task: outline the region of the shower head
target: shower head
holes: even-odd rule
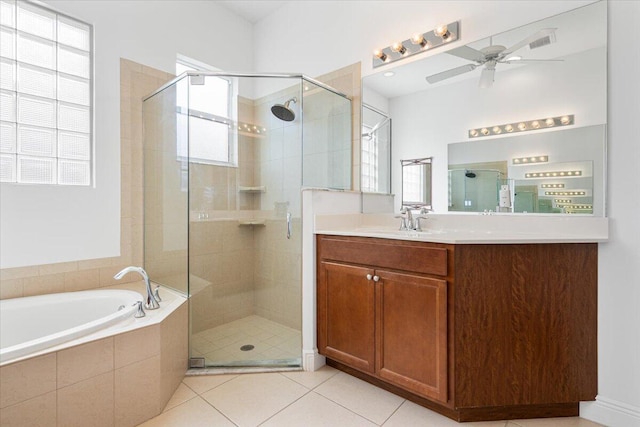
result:
[[[290,102],[296,103],[298,98],[293,97],[285,102],[284,104],[276,104],[271,107],[271,112],[278,118],[284,121],[289,122],[295,120],[295,113],[289,108]]]
[[[465,172],[465,176],[468,178],[476,178],[476,174],[473,172],[468,170]]]

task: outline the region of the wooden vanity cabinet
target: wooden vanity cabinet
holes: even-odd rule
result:
[[[578,415],[579,401],[594,400],[597,389],[597,243],[455,245],[371,238],[319,235],[317,239],[317,294],[318,348],[329,364],[389,390],[459,421],[470,421]]]

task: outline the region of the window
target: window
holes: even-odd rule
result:
[[[361,191],[365,192],[380,193],[388,193],[390,190],[390,161],[391,119],[386,115],[367,104],[363,104],[362,113],[361,166]]]
[[[372,131],[372,127],[363,124],[361,142],[362,148],[361,169],[362,167],[361,191],[366,192],[379,192],[378,177],[378,134]]]
[[[6,182],[38,184],[91,185],[92,137],[92,26],[27,1],[0,0],[0,63],[1,67],[0,92],[1,99],[0,112],[0,181]]]
[[[234,121],[231,117],[235,109],[232,101],[236,98],[232,92],[234,87],[233,80],[227,77],[207,76],[201,79],[193,78],[188,82],[188,106],[177,105],[178,123],[189,128],[188,142],[185,135],[178,135],[178,160],[188,159],[190,162],[228,166],[237,166],[235,128]],[[194,60],[181,58],[176,62],[176,73],[180,74],[187,71],[200,70],[214,71],[212,67]],[[186,90],[186,86],[179,86],[178,90]],[[187,99],[184,95],[178,95],[178,99]]]

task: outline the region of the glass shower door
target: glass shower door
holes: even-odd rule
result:
[[[301,358],[301,248],[300,225],[301,149],[300,79],[280,79],[278,83],[283,89],[260,96],[254,94],[271,82],[267,78],[207,76],[198,85],[189,85],[189,202],[191,215],[189,235],[191,356],[200,366],[215,367],[266,366],[299,366]],[[206,159],[196,153],[212,152],[214,147],[216,159]]]

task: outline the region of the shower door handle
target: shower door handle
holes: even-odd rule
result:
[[[291,239],[292,229],[292,214],[289,212],[288,211],[286,215],[287,227],[287,233],[286,235],[287,239]]]

